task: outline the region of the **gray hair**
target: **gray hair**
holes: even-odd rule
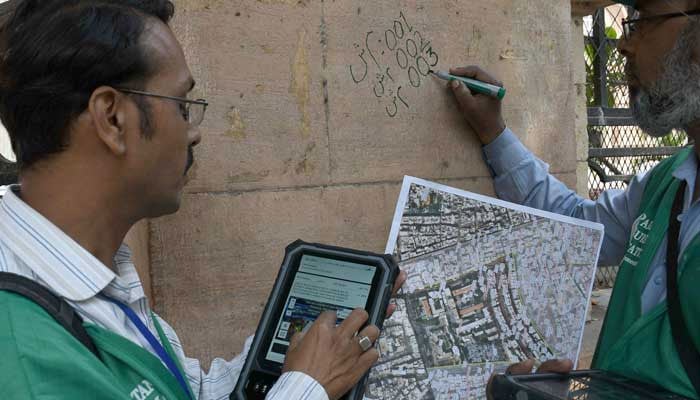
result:
[[[700,66],[693,59],[694,48],[700,35],[700,17],[690,17],[690,22],[679,38],[675,46],[667,56],[663,66],[663,72],[658,80],[648,88],[640,88],[638,97],[631,105],[638,124],[645,132],[654,137],[661,137],[670,133],[675,129],[686,129],[700,119]]]

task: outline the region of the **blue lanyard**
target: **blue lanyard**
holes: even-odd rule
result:
[[[157,355],[167,367],[176,379],[189,398],[192,399],[190,390],[181,372],[172,358],[131,308],[118,301],[105,296],[105,298],[119,307],[137,328],[141,334],[148,342],[155,351]]]

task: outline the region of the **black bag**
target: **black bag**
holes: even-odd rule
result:
[[[4,272],[0,272],[0,290],[11,292],[22,296],[31,300],[40,306],[73,336],[100,360],[98,351],[91,338],[83,326],[83,320],[68,303],[51,292],[47,288],[28,278],[15,274]]]
[[[682,313],[681,305],[678,290],[678,263],[679,251],[678,240],[680,232],[680,224],[678,217],[682,211],[686,183],[683,182],[677,192],[669,222],[668,235],[667,258],[667,307],[675,345],[683,366],[697,394],[700,395],[700,351],[695,345],[690,335]]]

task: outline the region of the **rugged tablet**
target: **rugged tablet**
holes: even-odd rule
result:
[[[583,371],[574,371],[568,374],[545,374],[511,375],[500,374],[495,376],[491,388],[493,398],[501,400],[552,400],[575,399],[598,400],[683,400],[687,398],[674,394],[649,384],[633,380],[614,373],[598,370],[587,370]]]
[[[356,308],[364,308],[369,314],[368,323],[381,327],[399,269],[391,256],[297,241],[287,247],[283,263],[261,318],[245,364],[231,399],[250,400],[264,399],[281,374],[286,352],[292,336],[314,322],[323,311],[337,310],[338,322],[342,321]],[[359,400],[363,396],[366,377],[343,398],[350,400]]]

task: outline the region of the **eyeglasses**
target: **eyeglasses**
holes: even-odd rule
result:
[[[623,23],[622,23],[624,35],[625,40],[630,40],[631,37],[645,24],[651,21],[675,18],[680,17],[686,17],[694,15],[700,15],[700,10],[692,10],[690,11],[673,13],[656,15],[651,16],[647,17],[637,18],[631,18],[623,20]]]
[[[162,95],[136,90],[124,88],[114,88],[124,93],[146,96],[170,100],[178,102],[183,119],[189,123],[190,127],[194,128],[200,125],[204,118],[205,111],[209,104],[206,100],[202,99],[191,100],[186,98]]]

